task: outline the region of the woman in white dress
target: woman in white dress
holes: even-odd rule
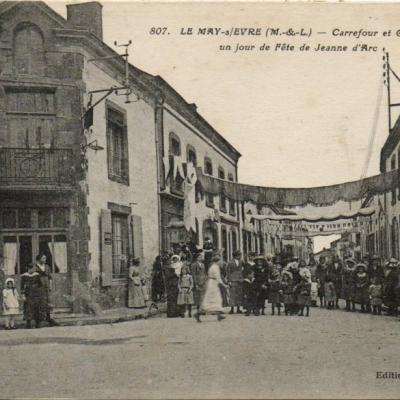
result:
[[[210,314],[217,315],[218,322],[225,318],[222,302],[222,297],[220,287],[221,286],[227,287],[222,280],[218,263],[220,260],[220,256],[217,254],[215,254],[212,259],[212,263],[208,270],[208,277],[206,286],[206,290],[200,309],[200,311],[195,314],[195,317],[198,322],[201,322],[200,315]]]

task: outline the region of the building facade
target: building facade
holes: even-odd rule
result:
[[[18,279],[38,254],[45,253],[54,274],[53,303],[57,309],[73,310],[79,308],[79,292],[96,288],[99,302],[106,307],[124,306],[126,299],[128,263],[131,257],[140,257],[143,270],[149,273],[153,260],[161,251],[192,238],[200,248],[205,237],[210,235],[216,249],[222,249],[227,260],[240,245],[240,210],[237,203],[226,198],[196,191],[196,220],[189,232],[182,227],[184,212],[184,181],[188,166],[202,168],[205,174],[236,182],[239,153],[197,113],[195,105],[189,104],[165,81],[129,65],[102,41],[102,5],[96,2],[68,5],[66,20],[42,2],[2,2],[0,6],[0,165],[0,261],[6,275]]]

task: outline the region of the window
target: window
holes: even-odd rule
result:
[[[54,92],[34,89],[29,90],[25,89],[23,90],[13,89],[7,91],[6,97],[7,101],[8,139],[8,143],[10,147],[23,148],[32,148],[45,146],[50,147],[54,146],[55,134],[54,135],[56,114],[55,107],[55,97]]]
[[[391,203],[392,205],[396,204],[396,188],[394,188],[391,192]],[[391,162],[390,160],[391,166],[391,170],[395,170],[396,168],[396,154],[394,154],[391,158]]]
[[[397,153],[397,168],[400,168],[400,148],[399,146]],[[398,200],[400,200],[400,187],[398,190]]]
[[[221,193],[220,196],[220,211],[225,212],[226,212],[226,197],[224,193]],[[218,178],[224,180],[225,180],[225,173],[223,168],[219,166],[218,171]]]
[[[67,228],[69,225],[69,210],[66,208],[48,208],[30,209],[26,208],[22,209],[10,209],[6,208],[0,211],[0,228],[9,229],[37,228],[41,229],[52,228]]]
[[[179,171],[183,169],[178,167],[181,165],[182,160],[175,160],[171,157],[176,156],[178,157],[181,156],[181,145],[180,140],[177,135],[172,132],[170,134],[170,165],[172,171],[176,171],[177,167],[178,172],[175,177],[172,172],[171,179],[171,192],[178,195],[182,196],[184,188],[184,178]],[[179,165],[175,166],[175,164],[176,163]]]
[[[196,150],[190,145],[188,145],[187,148],[187,161],[188,163],[192,163],[195,167],[197,165],[197,161]]]
[[[212,175],[213,173],[213,168],[211,160],[207,157],[206,157],[204,161],[204,170],[205,174]],[[206,193],[206,206],[214,208],[214,195],[210,193]]]
[[[43,37],[39,29],[35,26],[31,24],[23,24],[15,30],[14,37],[14,69],[16,74],[34,75],[43,76],[45,68],[45,58]]]
[[[109,179],[128,185],[129,185],[129,172],[128,149],[128,144],[126,120],[125,114],[110,107],[107,107],[107,142],[108,164],[108,171]]]
[[[172,132],[170,134],[170,154],[174,156],[180,156],[181,154],[181,145],[180,140],[178,136]]]
[[[231,233],[232,243],[232,253],[236,251],[237,249],[237,236],[236,231],[232,231]]]
[[[229,214],[233,216],[235,216],[236,212],[235,201],[233,199],[229,199]],[[231,183],[232,182],[234,181],[233,176],[230,172],[228,175],[228,179]]]
[[[211,193],[206,193],[206,206],[209,207],[214,208],[214,195]]]
[[[113,279],[119,279],[127,277],[128,254],[129,254],[128,246],[129,242],[128,223],[128,219],[126,215],[118,214],[111,214],[112,222],[112,256],[113,268],[112,273]]]
[[[228,240],[227,231],[225,226],[222,226],[221,229],[221,237],[222,247],[223,257],[223,261],[227,261],[228,259],[228,250],[229,252],[228,245]]]
[[[213,169],[212,162],[207,156],[204,161],[204,170],[205,174],[212,175],[213,175]]]

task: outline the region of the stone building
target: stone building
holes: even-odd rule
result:
[[[239,153],[198,113],[194,104],[189,104],[161,77],[153,76],[129,64],[102,41],[102,5],[95,2],[68,5],[66,20],[43,2],[0,2],[0,263],[7,276],[19,277],[39,253],[45,253],[54,273],[53,303],[57,310],[78,310],[80,293],[85,290],[93,290],[103,307],[125,306],[128,262],[131,257],[140,257],[143,270],[148,276],[156,254],[192,236],[201,247],[204,237],[211,236],[216,248],[223,248],[226,260],[240,245],[240,211],[237,203],[221,195],[215,196],[196,190],[196,218],[189,235],[182,229],[184,204],[183,182],[189,166],[202,168],[205,174],[236,182]]]

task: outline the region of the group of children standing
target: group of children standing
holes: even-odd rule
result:
[[[267,300],[271,307],[271,314],[281,316],[282,304],[284,308],[284,315],[292,315],[309,316],[311,303],[311,283],[307,276],[302,276],[300,280],[296,282],[291,271],[287,270],[280,271],[279,266],[271,264],[269,273],[266,274],[267,278],[265,282],[266,295],[264,301]],[[258,291],[254,284],[255,280],[253,271],[249,270],[245,275],[243,283],[243,303],[247,317],[252,311],[255,316],[261,315],[257,306],[257,301]],[[261,314],[266,314],[262,306]]]

